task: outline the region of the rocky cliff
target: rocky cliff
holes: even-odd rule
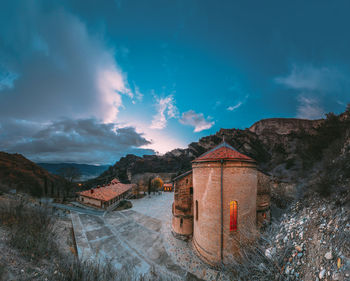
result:
[[[305,131],[311,133],[315,133],[317,128],[323,121],[323,119],[317,120],[298,119],[294,118],[271,118],[269,119],[263,119],[253,124],[249,129],[250,131],[259,135],[266,133],[274,133],[282,135],[289,134],[293,132],[296,133],[300,133],[301,131]]]
[[[248,129],[243,130],[237,129],[222,129],[215,134],[202,138],[197,142],[191,143],[187,149],[177,149],[160,156],[155,155],[139,157],[134,155],[128,155],[122,158],[99,177],[89,182],[90,185],[102,183],[109,181],[114,177],[118,177],[122,181],[135,181],[135,174],[139,178],[141,174],[150,173],[154,175],[158,173],[167,173],[171,177],[191,169],[191,161],[203,153],[217,145],[221,142],[223,132],[227,142],[241,152],[251,157],[257,161],[259,168],[286,182],[299,182],[310,176],[315,170],[319,169],[322,162],[329,151],[330,147],[335,150],[331,158],[339,157],[340,152],[339,143],[344,144],[350,137],[344,133],[349,130],[349,111],[338,116],[330,113],[327,118],[319,120],[287,119],[279,118],[265,119],[257,122]]]

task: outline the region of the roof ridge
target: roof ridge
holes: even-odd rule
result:
[[[243,160],[254,161],[253,159],[248,156],[241,153],[230,145],[224,141],[223,142],[196,158],[194,161],[198,160],[213,159],[211,160],[218,159],[239,159]],[[220,150],[221,148],[221,151],[216,153],[216,151]],[[210,154],[213,154],[212,157],[210,157]]]

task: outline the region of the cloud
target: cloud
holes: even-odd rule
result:
[[[299,104],[297,108],[297,116],[298,118],[307,119],[319,119],[323,117],[324,117],[325,111],[322,107],[321,108],[320,102],[317,98],[302,96],[304,95],[300,95],[299,94],[298,99]]]
[[[101,34],[96,35],[91,33],[83,22],[77,17],[65,10],[57,3],[47,6],[40,1],[30,2],[24,2],[19,10],[17,0],[6,4],[0,12],[0,46],[5,46],[0,49],[0,118],[5,116],[17,119],[52,120],[65,116],[73,118],[89,118],[94,117],[107,122],[115,122],[119,111],[123,106],[122,100],[124,96],[131,99],[135,98],[128,84],[126,74],[122,72],[115,59],[114,50],[107,46]]]
[[[179,122],[185,125],[189,125],[194,127],[194,132],[198,132],[209,129],[216,123],[214,121],[210,121],[210,118],[205,119],[203,113],[198,113],[198,114],[194,111],[193,110],[189,110],[189,111],[183,113]]]
[[[238,102],[238,103],[232,106],[230,106],[226,109],[229,111],[234,111],[240,107],[243,103],[244,102]]]
[[[0,129],[7,133],[0,136],[0,150],[6,151],[11,153],[16,152],[24,155],[35,162],[71,162],[95,164],[109,164],[113,163],[122,156],[128,153],[147,154],[154,154],[153,150],[140,148],[144,146],[152,143],[141,134],[136,132],[135,127],[119,127],[113,123],[106,124],[99,122],[95,119],[65,119],[47,124],[10,119],[4,120],[0,121]]]
[[[1,91],[7,88],[8,89],[12,89],[14,84],[14,81],[18,78],[18,74],[4,71],[2,73],[0,69],[0,91]]]
[[[317,68],[312,65],[308,64],[301,65],[293,64],[291,71],[287,76],[281,76],[274,79],[276,83],[292,89],[298,90],[319,91],[337,91],[341,89],[343,85],[348,83],[347,79],[336,68],[332,67],[321,67]]]
[[[339,101],[346,101],[348,98],[348,92],[350,88],[350,81],[341,69],[340,67],[328,66],[316,67],[310,64],[293,64],[288,75],[278,77],[274,79],[275,83],[291,90],[291,92],[295,94],[297,99],[296,118],[317,119],[323,117],[327,109],[340,107]]]
[[[155,129],[163,129],[166,127],[168,119],[173,118],[177,118],[178,116],[178,110],[175,104],[175,101],[173,95],[169,95],[169,96],[162,98],[155,96],[156,102],[155,106],[157,110],[157,114],[153,116],[153,119],[150,128]]]

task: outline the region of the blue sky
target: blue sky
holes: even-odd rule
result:
[[[272,117],[322,118],[326,112],[341,113],[350,101],[350,53],[349,18],[350,2],[346,1],[176,1],[153,0],[82,1],[3,1],[0,15],[0,150],[22,153],[34,161],[111,164],[127,153],[146,154],[158,152],[162,153],[178,147],[184,147],[203,136],[215,133],[221,128],[246,128],[261,119]]]

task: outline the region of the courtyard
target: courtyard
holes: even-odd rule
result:
[[[111,262],[117,269],[123,267],[123,265],[131,265],[134,267],[136,274],[147,274],[153,267],[158,273],[163,273],[172,280],[224,280],[224,276],[215,270],[210,268],[194,255],[190,243],[176,239],[171,235],[171,207],[173,200],[173,193],[164,193],[157,195],[147,196],[141,199],[132,200],[133,207],[127,210],[96,214],[97,215],[79,212],[71,212],[72,219],[79,259],[88,259],[103,262],[107,260]]]

